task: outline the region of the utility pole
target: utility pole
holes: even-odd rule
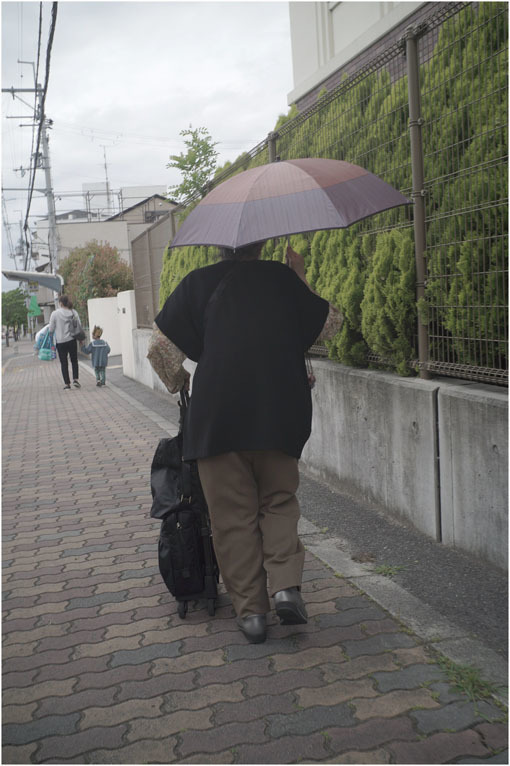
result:
[[[6,203],[6,199],[4,195],[2,195],[2,214],[3,224],[6,235],[9,251],[9,258],[14,259],[15,268],[17,269],[16,258],[16,253],[13,245],[11,231],[11,225],[8,220],[7,208]]]
[[[19,225],[19,243],[17,249],[17,254],[21,259],[23,265],[23,269],[27,271],[27,265],[28,253],[25,249],[25,244],[23,236],[23,222],[20,216]],[[21,210],[20,213],[21,216]]]
[[[52,121],[45,118],[41,134],[42,158],[46,184],[45,193],[47,201],[49,230],[49,244],[50,266],[52,273],[55,274],[59,266],[58,259],[58,236],[56,222],[56,218],[55,201],[53,192],[49,151],[49,139],[47,131],[52,125]]]
[[[53,125],[52,120],[47,119],[43,113],[43,105],[44,89],[37,82],[34,88],[3,88],[2,93],[9,93],[27,106],[32,107],[17,94],[22,93],[36,93],[37,100],[32,118],[33,122],[26,124],[20,124],[20,127],[32,127],[40,125],[41,137],[41,154],[31,158],[34,170],[34,174],[39,167],[45,170],[45,188],[40,190],[46,197],[48,210],[50,271],[55,274],[58,267],[58,256],[56,218],[55,202],[52,185],[49,151],[49,140],[47,130]],[[14,116],[10,119],[26,119],[26,116]],[[26,271],[28,264],[24,262]],[[28,252],[25,259],[28,261]]]
[[[109,218],[113,212],[112,208],[110,188],[108,176],[107,160],[106,155],[106,145],[101,145],[103,149],[104,155],[104,161],[106,184],[107,208]]]

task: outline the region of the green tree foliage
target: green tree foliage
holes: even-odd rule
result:
[[[432,219],[428,228],[428,271],[427,300],[433,311],[433,335],[448,339],[455,355],[452,361],[495,368],[507,352],[502,329],[506,323],[507,199],[508,194],[507,161],[507,25],[508,17],[501,3],[479,3],[476,28],[469,28],[470,13],[460,13],[456,25],[445,25],[440,43],[438,66],[427,70],[424,85],[423,109],[428,129],[426,139],[436,150],[425,156],[425,177],[441,179],[431,186],[426,208]],[[440,341],[432,341],[431,354],[440,357]],[[457,71],[469,72],[467,77],[454,76]],[[478,64],[483,52],[483,65]],[[446,69],[442,74],[439,65]]]
[[[394,229],[377,237],[377,244],[371,260],[371,268],[366,281],[363,298],[361,302],[361,327],[363,336],[370,348],[376,353],[391,360],[400,374],[404,375],[408,374],[408,362],[413,356],[413,337],[415,333],[416,309],[414,298],[415,274],[414,251],[413,242],[409,230]]]
[[[169,196],[179,202],[183,202],[189,197],[198,193],[201,197],[205,195],[207,186],[215,171],[218,153],[215,148],[218,142],[214,142],[205,126],[194,129],[190,124],[189,128],[181,131],[187,151],[178,155],[170,155],[171,162],[167,163],[167,168],[176,168],[182,173],[182,183],[169,188]]]
[[[338,294],[330,301],[342,311],[345,319],[340,333],[328,343],[331,358],[352,366],[365,366],[368,347],[363,337],[361,326],[361,306],[367,274],[366,264],[369,238],[357,236],[352,229],[333,232],[322,232],[315,235],[311,250],[317,253],[316,258],[320,265],[319,276],[315,282],[318,291],[327,289],[323,281],[325,269],[323,265],[323,254],[326,254],[330,272],[335,271],[334,278]]]
[[[331,358],[352,366],[366,366],[369,350],[388,360],[388,367],[404,375],[413,373],[410,364],[417,358],[416,339],[418,321],[431,322],[431,358],[442,358],[433,335],[447,337],[456,362],[493,367],[507,354],[503,339],[506,319],[507,151],[507,5],[487,2],[465,8],[441,25],[433,54],[420,70],[427,215],[427,298],[416,304],[412,207],[396,208],[347,229],[290,237],[293,247],[305,257],[308,281],[315,290],[341,309],[346,319],[339,334],[327,343]],[[407,80],[403,58],[399,70],[384,67],[353,82],[345,80],[333,99],[323,92],[318,95],[319,109],[306,117],[298,114],[295,107],[277,119],[277,154],[283,159],[311,156],[346,160],[365,167],[408,195],[412,187]],[[216,258],[214,248],[185,248],[181,253],[166,252],[161,289],[162,302],[187,272]],[[284,260],[285,239],[274,239],[265,243],[262,258]],[[239,166],[236,172],[268,162],[266,151]],[[488,340],[484,345],[473,341],[479,337]]]
[[[6,328],[6,345],[8,345],[8,336],[9,328],[12,328],[15,340],[22,324],[27,324],[27,314],[26,297],[18,287],[16,289],[2,293],[2,323]]]
[[[192,246],[171,249],[167,247],[164,252],[162,269],[160,281],[160,308],[163,305],[166,299],[173,291],[184,277],[191,271],[213,263],[218,259],[218,250],[212,247]]]
[[[73,249],[70,254],[60,265],[59,272],[64,280],[64,291],[70,298],[81,319],[82,323],[86,325],[88,321],[87,306],[87,300],[93,298],[114,297],[121,291],[133,289],[133,276],[131,267],[122,259],[117,248],[111,246],[107,243],[99,244],[96,240],[92,240],[83,247]]]

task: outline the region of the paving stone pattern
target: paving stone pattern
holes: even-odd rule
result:
[[[214,618],[199,604],[192,605],[185,620],[178,618],[175,602],[162,583],[157,567],[158,524],[150,520],[149,465],[158,439],[168,434],[113,387],[97,388],[93,376],[82,372],[82,390],[63,391],[58,364],[39,362],[27,346],[5,365],[3,380],[3,763],[220,763],[261,764],[312,763],[503,763],[507,739],[501,710],[490,701],[476,706],[452,691],[425,646],[383,610],[313,556],[307,553],[303,592],[311,614],[308,626],[280,627],[272,615],[267,643],[251,646],[237,630],[228,596],[222,591]]]

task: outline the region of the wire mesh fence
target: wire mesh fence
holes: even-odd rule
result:
[[[450,20],[430,52],[428,68],[435,63],[432,77],[425,69],[421,88],[424,140],[427,224],[427,300],[429,315],[429,369],[444,374],[494,382],[507,381],[507,235],[508,196],[507,191],[507,120],[508,10],[500,4],[480,3],[467,5]],[[431,44],[425,37],[420,46],[425,52]]]
[[[431,13],[417,30],[418,42],[426,221],[426,264],[425,301],[413,309],[412,327],[407,328],[406,362],[409,368],[423,366],[432,373],[500,384],[508,383],[507,236],[507,182],[508,8],[504,3],[445,3]],[[215,178],[214,185],[247,168],[270,161],[272,149],[281,160],[305,157],[323,157],[351,161],[374,173],[410,197],[413,186],[412,158],[409,131],[409,105],[406,48],[402,41],[391,46],[327,93],[321,94],[317,102],[279,127],[270,140],[262,142]],[[362,243],[384,232],[412,233],[413,206],[406,206],[376,215],[351,228]],[[417,363],[417,328],[420,321],[428,327],[428,359]],[[387,365],[391,360],[371,345],[367,332],[367,363]]]

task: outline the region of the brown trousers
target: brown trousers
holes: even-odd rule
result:
[[[304,561],[304,548],[298,537],[297,528],[300,511],[295,493],[299,483],[298,460],[278,451],[243,451],[226,453],[216,456],[198,460],[199,475],[209,508],[215,551],[223,581],[239,617],[257,614],[266,614],[270,609],[267,587],[271,595],[280,590],[295,586],[300,586]]]

